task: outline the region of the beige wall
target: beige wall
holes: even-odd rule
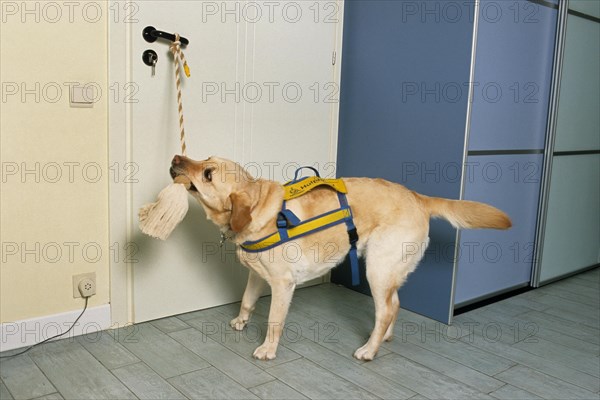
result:
[[[8,322],[80,309],[83,305],[82,299],[74,299],[72,293],[72,275],[87,272],[97,272],[97,295],[90,299],[90,306],[109,303],[109,256],[123,256],[110,251],[108,240],[108,181],[110,172],[107,160],[107,104],[109,95],[107,81],[107,23],[109,16],[106,1],[83,2],[3,1],[2,6],[0,79],[2,83],[0,152],[2,165],[1,220],[2,265],[0,272],[0,322]],[[93,108],[70,108],[67,82],[95,83],[103,90]],[[23,95],[23,86],[34,93]],[[23,174],[24,168],[35,172]],[[18,93],[11,95],[17,85]]]

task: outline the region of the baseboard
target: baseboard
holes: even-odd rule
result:
[[[78,317],[82,310],[75,310],[73,311],[35,318],[0,324],[0,352],[6,351],[32,345],[39,342],[60,332],[66,331]],[[111,327],[111,321],[110,304],[106,304],[100,306],[88,308],[71,332],[59,339],[77,336],[107,329]]]

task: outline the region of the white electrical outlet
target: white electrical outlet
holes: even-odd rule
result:
[[[88,273],[76,275],[73,276],[73,298],[85,297],[89,297],[96,294],[96,276],[95,272],[91,273]]]

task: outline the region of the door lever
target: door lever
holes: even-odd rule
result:
[[[151,43],[155,42],[159,38],[167,39],[171,41],[175,41],[175,35],[173,34],[158,30],[152,26],[147,26],[142,32],[142,36],[147,42]],[[188,45],[189,41],[187,38],[180,36],[180,41],[183,46]]]

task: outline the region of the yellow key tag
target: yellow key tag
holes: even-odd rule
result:
[[[190,70],[186,61],[184,64],[184,70],[186,77],[190,78]]]

